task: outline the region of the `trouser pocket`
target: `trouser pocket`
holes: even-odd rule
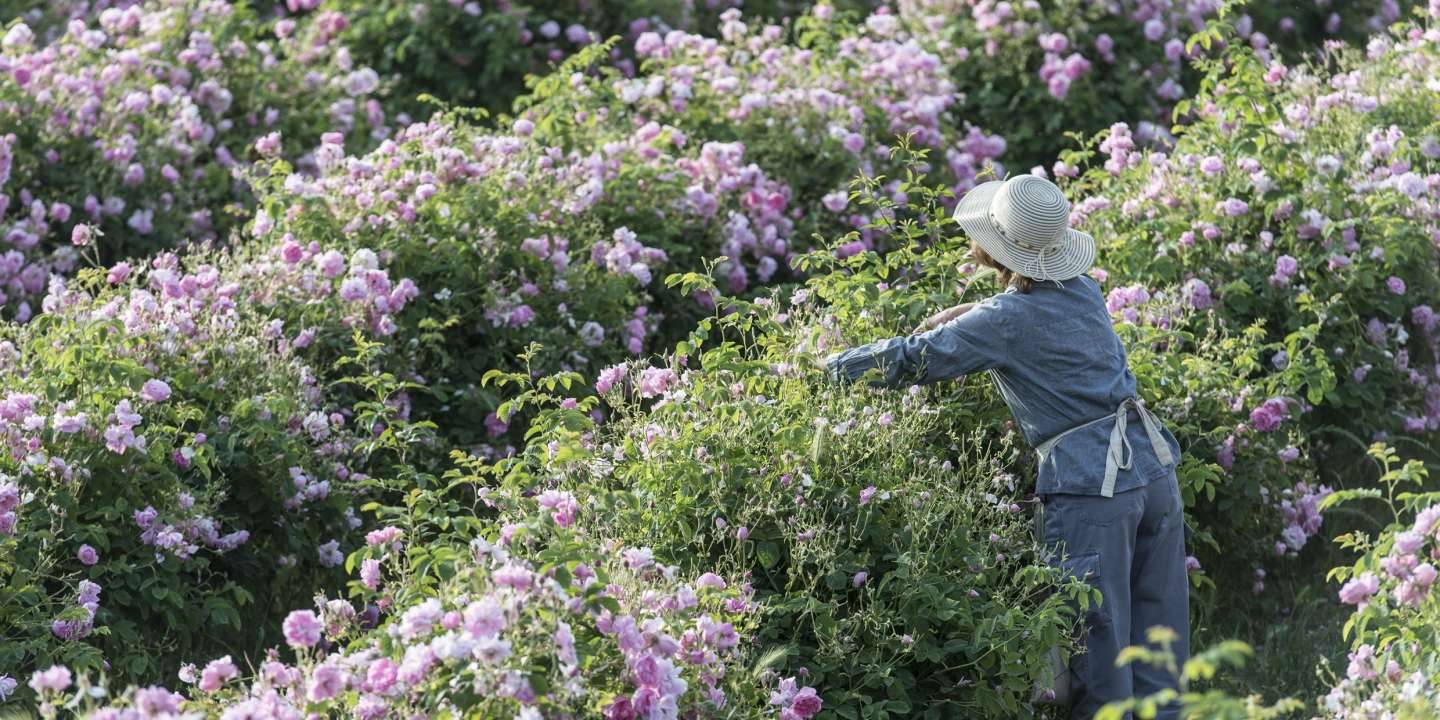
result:
[[[1086,651],[1071,655],[1066,648],[1056,646],[1047,653],[1047,661],[1032,690],[1032,702],[1067,706],[1074,702],[1077,692],[1085,687],[1090,670],[1090,660]],[[1100,558],[1097,551],[1070,554],[1062,547],[1066,534],[1053,528],[1046,533],[1046,502],[1040,502],[1035,509],[1035,539],[1045,562],[1061,569],[1061,583],[1073,580],[1084,582],[1094,588],[1100,587]],[[1079,600],[1076,609],[1083,621],[1073,644],[1082,646],[1088,633],[1094,631],[1107,632],[1110,625],[1109,609],[1089,594]]]

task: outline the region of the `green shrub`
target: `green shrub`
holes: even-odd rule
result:
[[[665,317],[699,314],[659,288],[672,254],[693,258],[721,228],[719,219],[684,206],[682,180],[673,173],[688,160],[664,133],[629,138],[612,146],[614,171],[594,176],[589,155],[563,155],[521,136],[480,134],[462,123],[438,118],[430,123],[413,125],[367,156],[350,158],[322,154],[322,174],[312,180],[289,174],[283,164],[267,183],[264,204],[250,228],[259,240],[245,251],[247,263],[280,280],[276,292],[262,299],[292,328],[315,328],[317,357],[332,358],[348,350],[350,323],[363,322],[380,335],[391,337],[392,368],[421,385],[408,396],[420,417],[447,416],[444,430],[459,446],[504,445],[504,424],[490,415],[497,401],[478,384],[485,371],[506,365],[533,340],[545,343],[547,351],[537,365],[552,369],[590,367],[642,351]],[[284,286],[320,282],[335,293],[322,265],[349,257],[365,258],[366,266],[414,281],[377,294],[376,312],[347,320],[354,308],[314,303],[308,292],[290,293]],[[740,209],[736,191],[717,197],[720,207]],[[358,296],[367,286],[359,281],[338,294]],[[655,206],[671,206],[668,216],[656,215]]]
[[[393,464],[395,475],[376,480],[380,487],[402,490],[399,504],[367,503],[380,525],[348,559],[350,601],[326,592],[285,616],[282,647],[248,658],[225,655],[179,669],[184,695],[153,685],[143,688],[112,685],[113,696],[92,691],[107,680],[59,666],[36,671],[21,698],[38,702],[42,718],[55,718],[62,707],[97,718],[121,712],[188,712],[211,716],[341,714],[367,718],[430,712],[458,718],[533,717],[538,713],[570,716],[631,718],[682,713],[687,717],[759,717],[766,702],[795,709],[797,718],[808,720],[823,702],[810,687],[774,673],[775,653],[762,654],[751,633],[763,613],[747,585],[711,572],[696,573],[658,561],[648,547],[628,546],[576,522],[594,507],[560,490],[525,496],[472,485],[468,461],[440,479],[428,470],[405,465],[415,442],[431,435],[434,427],[391,417],[390,430],[358,444],[357,449],[382,464]],[[394,394],[402,385],[384,375],[351,378],[379,398]],[[364,342],[357,358],[364,365],[378,346]]]
[[[757,636],[786,650],[785,668],[805,674],[837,717],[1016,715],[1028,713],[1031,688],[1044,682],[1046,652],[1066,644],[1072,617],[1064,599],[1084,586],[1058,587],[1057,573],[1039,561],[1016,477],[1007,471],[1019,449],[975,427],[990,408],[974,390],[888,393],[825,386],[815,356],[828,344],[894,319],[915,297],[908,291],[887,291],[872,283],[903,251],[886,260],[866,253],[790,296],[720,301],[725,312],[705,321],[662,367],[621,365],[604,370],[596,383],[610,413],[598,426],[588,413],[595,399],[565,398],[565,389],[532,388],[527,373],[494,373],[497,380],[518,388],[501,412],[538,408],[532,440],[520,456],[480,469],[498,487],[511,487],[519,467],[521,488],[543,476],[595,507],[578,521],[628,542],[644,542],[660,557],[693,567],[718,567],[747,578],[766,614]],[[703,275],[674,279],[686,291],[709,285]],[[834,256],[822,250],[811,258],[817,265]],[[903,234],[905,248],[921,236]]]
[[[533,340],[545,346],[537,370],[590,369],[673,342],[714,302],[708,294],[683,294],[664,288],[658,277],[724,257],[717,269],[730,293],[794,278],[790,263],[807,248],[810,231],[839,232],[869,220],[851,206],[841,177],[903,166],[889,157],[888,140],[912,131],[929,145],[945,144],[940,121],[947,84],[935,61],[901,39],[860,38],[852,26],[807,18],[807,47],[786,45],[768,29],[750,31],[731,16],[726,44],[712,47],[701,37],[676,32],[677,52],[647,62],[647,77],[700,73],[688,108],[661,98],[631,99],[634,81],[609,71],[587,81],[580,73],[605,55],[601,46],[584,50],[538,87],[521,118],[507,119],[508,133],[478,130],[461,111],[410,126],[369,154],[346,157],[337,144],[325,144],[316,154],[319,176],[306,179],[282,163],[255,184],[263,188],[262,209],[249,228],[259,241],[248,257],[259,257],[286,243],[375,253],[380,265],[422,287],[407,314],[394,314],[396,367],[428,388],[412,397],[421,414],[447,413],[446,435],[462,446],[494,445],[486,452],[505,453],[504,424],[489,416],[499,400],[477,384],[486,370],[504,367]],[[738,95],[702,87],[730,72],[795,87],[768,108],[736,116]],[[943,175],[966,187],[1004,147],[992,137],[971,130],[963,153],[950,153]],[[316,313],[303,303],[278,310],[293,327]],[[839,250],[848,255],[875,244],[867,229]],[[795,62],[753,57],[747,48],[755,42]],[[886,73],[885,82],[860,83],[874,71]],[[855,89],[844,97],[827,89],[842,83]],[[796,132],[820,140],[812,145],[794,143]],[[892,109],[895,118],[865,108],[871,103]],[[710,62],[716,52],[734,66]]]
[[[280,345],[264,319],[236,300],[237,286],[221,282],[216,267],[198,262],[183,268],[171,254],[129,280],[85,271],[71,287],[54,286],[45,313],[26,326],[5,326],[0,382],[7,453],[0,461],[0,525],[0,632],[7,639],[0,651],[0,666],[11,673],[61,662],[86,672],[106,668],[113,678],[137,681],[167,676],[187,657],[224,652],[244,653],[271,644],[278,615],[339,578],[340,546],[356,520],[346,505],[353,481],[348,452],[354,441],[342,415],[329,412],[316,373]]]
[[[1191,66],[1190,59],[1207,54],[1187,44],[1190,34],[1219,19],[1235,30],[1227,39],[1235,45],[1254,48],[1268,63],[1308,58],[1332,42],[1359,42],[1405,16],[1412,3],[1369,0],[1317,3],[1236,2],[1197,4],[1069,2],[979,3],[956,0],[904,0],[898,3],[900,21],[915,32],[946,64],[964,98],[962,109],[977,125],[1002,131],[1011,148],[1008,156],[1017,167],[1048,166],[1062,151],[1073,148],[1072,133],[1087,136],[1117,121],[1132,123],[1143,142],[1164,143],[1170,136],[1171,111],[1177,101],[1192,95],[1206,73]]]
[[[1305,705],[1292,697],[1268,705],[1258,696],[1236,697],[1222,690],[1211,689],[1202,691],[1197,685],[1213,679],[1223,669],[1242,670],[1253,653],[1249,646],[1240,641],[1226,641],[1198,653],[1177,664],[1173,648],[1176,635],[1166,627],[1150,628],[1146,637],[1149,646],[1132,646],[1123,650],[1117,660],[1119,666],[1142,664],[1168,671],[1176,680],[1176,689],[1162,690],[1150,696],[1107,704],[1097,715],[1097,720],[1122,720],[1127,717],[1150,720],[1156,717],[1161,708],[1178,705],[1182,718],[1216,720],[1268,720],[1272,718],[1289,717]]]

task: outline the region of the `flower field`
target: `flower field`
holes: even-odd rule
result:
[[[827,383],[822,360],[835,350],[908,331],[936,310],[1000,290],[948,213],[980,181],[1028,172],[1055,180],[1072,199],[1071,225],[1098,239],[1098,281],[1144,400],[1180,440],[1195,660],[1178,668],[1154,648],[1128,657],[1177,674],[1186,718],[1431,718],[1440,706],[1440,280],[1440,2],[998,2],[994,0],[720,0],[460,1],[0,0],[0,566],[0,716],[57,718],[854,718],[1055,717],[1051,650],[1068,651],[1096,591],[1049,566],[1033,532],[1035,460],[996,390],[980,377],[891,392]],[[1138,698],[1109,712],[1144,717],[1169,698]]]

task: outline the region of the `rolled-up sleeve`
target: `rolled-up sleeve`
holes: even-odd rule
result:
[[[881,376],[870,383],[875,386],[896,387],[911,384],[926,384],[958,377],[1004,365],[1008,347],[1005,318],[1002,309],[991,300],[979,304],[963,315],[934,330],[920,334],[890,338],[840,352],[826,358],[826,369],[830,378],[839,382],[853,382],[873,368],[880,368]]]

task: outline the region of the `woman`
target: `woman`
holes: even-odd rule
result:
[[[1127,367],[1125,349],[1115,333],[1098,284],[1084,274],[1095,260],[1094,239],[1068,227],[1069,205],[1059,187],[1038,176],[1026,175],[980,185],[964,196],[954,215],[971,240],[974,259],[997,270],[1008,290],[986,300],[940,312],[911,336],[891,338],[827,357],[827,369],[836,380],[851,382],[876,369],[872,385],[891,387],[951,379],[987,369],[1024,434],[1040,455],[1036,492],[1043,504],[1043,541],[1063,570],[1099,589],[1103,602],[1085,613],[1086,650],[1071,659],[1072,718],[1090,718],[1106,702],[1144,696],[1174,684],[1167,673],[1148,667],[1114,665],[1121,647],[1144,644],[1146,629],[1161,624],[1177,631],[1177,663],[1188,657],[1188,581],[1185,565],[1183,512],[1174,469],[1180,450],[1174,438],[1136,398],[1136,379]],[[1179,708],[1169,708],[1161,717],[1177,717]]]

